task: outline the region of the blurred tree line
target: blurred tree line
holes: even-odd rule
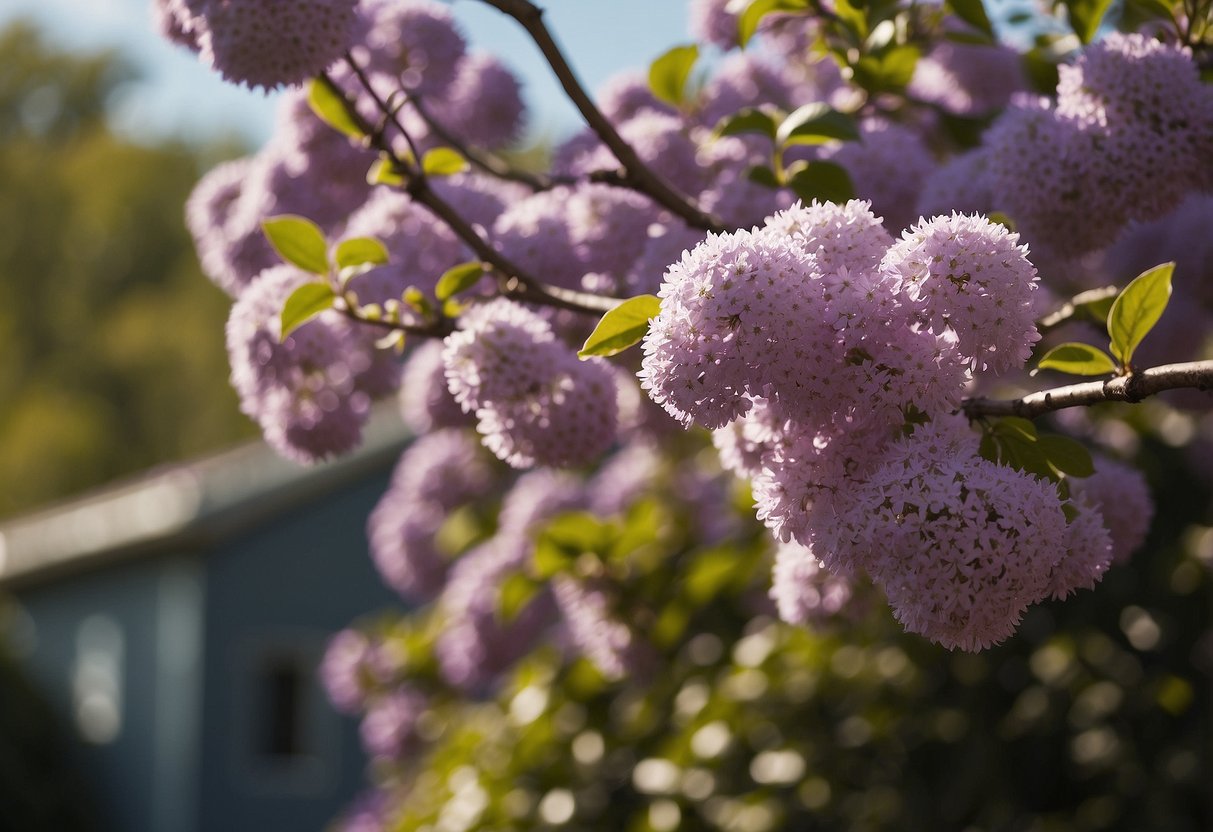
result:
[[[55,50],[28,24],[18,23],[0,32],[0,345],[0,483],[0,516],[6,516],[162,462],[185,458],[253,434],[230,389],[223,335],[229,300],[201,276],[182,216],[184,202],[199,174],[218,159],[245,150],[237,146],[196,148],[177,142],[137,143],[113,134],[106,121],[107,104],[135,74],[113,54],[69,55]]]

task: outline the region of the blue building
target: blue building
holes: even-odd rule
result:
[[[380,582],[369,559],[364,530],[367,515],[383,491],[406,438],[397,418],[375,419],[359,452],[314,469],[294,466],[259,444],[153,474],[0,526],[0,592],[17,600],[5,634],[32,676],[78,739],[79,767],[89,781],[102,814],[100,827],[111,832],[195,832],[257,830],[320,830],[352,799],[365,775],[354,722],[333,712],[316,679],[316,667],[328,637],[361,615],[400,603]]]

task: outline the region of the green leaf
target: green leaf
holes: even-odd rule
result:
[[[610,525],[601,521],[593,513],[586,511],[569,511],[556,516],[543,528],[540,536],[549,539],[564,548],[578,553],[599,551],[605,547],[611,530]]]
[[[715,135],[719,137],[753,133],[762,134],[773,140],[776,134],[777,126],[775,118],[767,112],[757,108],[747,107],[720,120],[715,128]]]
[[[480,280],[484,273],[484,265],[478,260],[457,265],[446,271],[439,279],[435,288],[435,296],[441,303],[471,288]]]
[[[1030,440],[1017,433],[1008,433],[996,436],[999,447],[1001,461],[1013,468],[1044,478],[1055,481],[1060,477],[1050,464],[1039,443],[1034,439]]]
[[[1161,317],[1167,305],[1172,291],[1171,280],[1176,263],[1168,262],[1142,273],[1130,283],[1116,299],[1108,315],[1107,328],[1111,339],[1110,350],[1124,365],[1128,366],[1136,348]]]
[[[437,147],[426,152],[421,161],[422,172],[427,175],[434,176],[447,176],[459,173],[467,169],[468,163],[459,152],[451,148],[445,147]]]
[[[859,139],[860,135],[853,119],[848,115],[838,111],[820,101],[802,106],[787,116],[779,126],[776,133],[776,141],[779,146],[813,144],[819,144],[833,140],[854,141]]]
[[[1037,438],[1037,433],[1035,425],[1032,421],[1021,417],[1009,416],[1001,419],[994,424],[993,430],[996,436],[1012,436],[1028,442],[1035,442]]]
[[[288,262],[306,271],[320,275],[327,275],[328,271],[327,244],[323,233],[319,226],[307,219],[296,215],[281,215],[264,220],[261,225],[264,233],[275,250]]]
[[[770,167],[756,165],[749,168],[747,172],[747,178],[752,182],[774,189],[782,188],[782,184],[776,174]]]
[[[337,246],[335,252],[335,259],[337,266],[341,269],[353,268],[366,265],[381,265],[389,262],[389,254],[386,247],[381,241],[370,237],[360,237],[343,240]]]
[[[734,583],[734,578],[738,570],[745,565],[735,550],[726,547],[701,551],[693,559],[687,573],[684,584],[684,591],[688,599],[697,606],[702,606],[708,602],[730,583]]]
[[[990,222],[1001,225],[1009,231],[1014,232],[1018,229],[1014,220],[1004,213],[1000,212],[993,212],[988,215]]]
[[[576,559],[576,555],[572,554],[555,542],[541,535],[537,541],[534,553],[532,557],[532,567],[535,578],[541,580],[546,580],[556,575],[570,571]]]
[[[995,38],[994,30],[981,0],[950,0],[950,6],[960,18],[988,36],[991,40]]]
[[[838,164],[827,161],[814,161],[806,167],[799,170],[789,179],[788,185],[800,199],[807,203],[815,199],[825,202],[841,203],[854,198],[855,194],[853,183],[847,171]]]
[[[406,181],[405,176],[399,172],[394,161],[386,156],[382,156],[372,164],[368,171],[366,180],[369,185],[377,185],[381,184],[393,187],[398,187],[404,185]]]
[[[501,584],[497,609],[498,619],[504,623],[512,622],[526,607],[544,586],[521,572],[514,572]]]
[[[1093,40],[1099,29],[1103,19],[1111,4],[1111,0],[1064,0],[1064,4],[1068,12],[1071,26],[1083,44],[1088,44]]]
[[[319,313],[332,307],[335,297],[334,291],[328,283],[314,282],[297,287],[286,300],[281,313],[281,329],[280,340],[283,340],[295,329]]]
[[[884,86],[899,89],[909,84],[912,78],[921,53],[918,47],[910,45],[899,45],[889,50],[880,60],[880,75]]]
[[[315,78],[310,82],[307,97],[308,105],[316,116],[327,125],[352,138],[361,139],[366,135],[358,121],[351,113],[350,106],[342,93],[327,80],[323,78]]]
[[[1090,452],[1084,445],[1069,437],[1057,434],[1047,434],[1039,437],[1038,446],[1051,466],[1060,473],[1075,477],[1090,477],[1094,472],[1093,462]]]
[[[1117,367],[1113,359],[1103,351],[1093,346],[1076,342],[1067,342],[1051,349],[1038,362],[1038,369],[1051,369],[1078,375],[1102,375],[1116,372]]]
[[[753,0],[738,16],[738,44],[744,48],[749,42],[757,31],[762,20],[767,14],[778,11],[801,11],[807,9],[809,5],[808,0]]]
[[[687,82],[699,55],[699,49],[696,44],[673,47],[653,61],[649,70],[649,85],[653,95],[659,100],[678,108],[685,103]]]
[[[648,331],[649,320],[660,312],[660,300],[655,296],[646,294],[631,298],[605,313],[578,353],[583,358],[594,356],[611,356],[623,351],[638,343]]]

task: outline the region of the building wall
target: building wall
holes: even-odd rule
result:
[[[77,740],[73,748],[100,814],[98,827],[115,832],[178,832],[192,829],[191,783],[196,780],[199,672],[201,595],[201,563],[197,556],[167,556],[134,562],[23,590],[17,595],[26,617],[21,637],[25,666]]]
[[[300,507],[209,556],[206,589],[205,706],[203,716],[199,819],[201,830],[320,830],[352,799],[364,780],[364,764],[353,721],[334,713],[318,684],[315,669],[329,635],[370,611],[399,605],[399,599],[382,586],[370,560],[364,530],[367,515],[387,487],[387,473],[311,504]]]

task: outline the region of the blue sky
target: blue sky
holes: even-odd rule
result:
[[[74,50],[115,48],[143,72],[145,79],[130,86],[113,103],[114,120],[124,133],[154,138],[169,135],[209,138],[233,132],[256,144],[265,139],[271,126],[273,103],[266,95],[228,85],[200,64],[194,55],[159,39],[151,29],[149,11],[151,0],[6,0],[0,7],[0,24],[18,17],[33,19],[55,44]],[[620,68],[643,66],[671,45],[687,40],[685,0],[541,0],[548,22],[585,84],[592,89]],[[523,31],[504,15],[476,0],[454,0],[450,4],[472,46],[496,53],[521,76],[532,115],[533,133],[568,133],[581,123]]]

